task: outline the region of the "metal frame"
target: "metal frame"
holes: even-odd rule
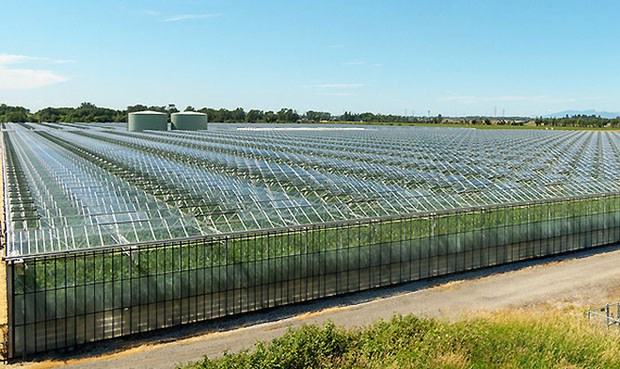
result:
[[[362,219],[499,204],[561,198],[620,191],[620,135],[614,132],[494,131],[398,128],[348,132],[313,131],[236,131],[234,126],[213,125],[214,130],[197,132],[127,132],[117,125],[7,124],[4,133],[9,170],[19,170],[18,183],[7,188],[8,255],[17,257],[51,252],[248,231],[357,219]]]
[[[12,300],[10,356],[14,357],[79,345],[90,342],[336,295],[427,278],[605,245],[620,241],[620,195],[605,195],[551,202],[494,206],[359,221],[222,235],[141,245],[109,247],[93,250],[79,250],[7,260],[11,278],[9,282]]]
[[[234,126],[211,125],[208,132],[151,132],[129,133],[115,125],[6,124],[3,133],[6,167],[3,178],[9,187],[5,192],[7,287],[9,291],[10,357],[27,355],[120,336],[372,288],[620,242],[620,135],[615,133],[528,131],[513,132],[437,129],[386,129],[349,132],[325,131],[236,131]]]

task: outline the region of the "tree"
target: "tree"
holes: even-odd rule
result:
[[[363,113],[362,112],[359,116],[360,120],[364,122],[374,122],[376,118],[376,117],[373,113],[367,112]]]
[[[0,122],[14,122],[18,123],[25,122],[33,120],[33,119],[28,109],[20,106],[9,106],[5,104],[0,104]]]
[[[246,114],[243,108],[239,107],[238,107],[230,113],[230,121],[233,122],[244,122],[246,119]]]
[[[26,122],[28,121],[28,116],[26,112],[20,111],[13,111],[4,115],[0,120],[0,121],[5,122],[13,122],[17,123]]]
[[[277,121],[282,123],[287,122],[296,122],[299,120],[299,116],[295,110],[288,108],[283,108],[276,114],[277,118]]]
[[[66,115],[70,113],[73,108],[58,108],[49,107],[42,109],[35,113],[35,117],[38,122],[60,122]]]
[[[277,115],[272,111],[268,111],[264,113],[264,122],[268,123],[272,123],[277,121]]]
[[[263,111],[253,109],[249,111],[248,111],[246,115],[245,120],[247,122],[251,122],[255,123],[263,120],[264,116],[264,115]]]
[[[351,122],[360,121],[360,119],[359,115],[348,111],[345,111],[339,118],[339,120],[343,121],[347,121]]]
[[[180,111],[176,108],[175,104],[168,104],[166,108],[166,111],[170,114],[179,112]]]
[[[143,111],[150,109],[147,106],[139,104],[131,106],[129,106],[127,108],[127,113],[128,113]]]
[[[304,116],[305,120],[316,122],[319,122],[323,120],[327,120],[331,119],[331,114],[328,112],[311,111],[307,111],[305,115]]]

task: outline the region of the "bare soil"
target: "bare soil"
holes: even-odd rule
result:
[[[287,329],[307,324],[321,324],[330,319],[338,326],[350,327],[367,325],[378,319],[388,319],[395,314],[408,314],[452,320],[467,315],[485,313],[514,308],[525,309],[534,313],[553,309],[561,313],[585,314],[587,308],[620,300],[620,247],[616,246],[537,261],[520,263],[447,277],[318,301],[305,305],[282,308],[217,322],[203,323],[131,340],[120,340],[105,342],[70,355],[60,354],[46,358],[42,361],[11,364],[10,368],[48,368],[65,365],[71,368],[114,368],[118,369],[143,368],[172,368],[181,363],[199,360],[206,354],[210,357],[221,356],[225,351],[232,352],[249,348],[258,340],[268,341],[285,333]]]

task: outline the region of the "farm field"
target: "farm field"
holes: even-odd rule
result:
[[[414,127],[365,127],[282,125],[211,125],[207,131],[159,131],[129,132],[118,124],[24,124],[3,124],[6,201],[9,339],[12,355],[44,352],[122,336],[445,275],[612,244],[620,241],[620,135],[614,132],[510,131]]]

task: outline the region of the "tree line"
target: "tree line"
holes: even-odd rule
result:
[[[87,101],[76,107],[47,107],[32,113],[26,108],[19,106],[9,106],[5,104],[0,104],[0,122],[41,122],[60,123],[82,122],[86,123],[97,122],[126,122],[129,113],[147,110],[156,111],[170,114],[181,111],[173,104],[161,106],[132,105],[123,110],[118,110],[97,106]],[[334,117],[328,112],[321,112],[309,111],[304,114],[300,114],[292,108],[283,108],[276,112],[253,109],[246,111],[240,107],[233,110],[223,108],[217,109],[204,107],[198,110],[189,105],[183,111],[196,111],[206,113],[210,122],[243,122],[266,123],[293,123],[301,121],[311,121],[315,122],[332,120]]]
[[[338,121],[379,123],[380,122],[392,123],[405,122],[423,122],[440,123],[444,120],[442,116],[426,118],[376,114],[368,112],[358,114],[347,111],[340,115],[333,115],[329,112],[311,110],[301,114],[290,108],[283,108],[277,111],[266,111],[255,109],[245,110],[241,107],[231,110],[224,108],[217,109],[206,107],[198,109],[188,105],[183,111],[193,111],[206,113],[210,122],[236,123],[240,122],[257,123],[313,123]],[[61,122],[69,123],[74,122],[126,122],[129,113],[147,110],[156,111],[170,114],[181,111],[173,104],[161,106],[132,105],[123,110],[117,110],[100,107],[88,102],[84,102],[79,107],[48,107],[32,113],[25,107],[0,105],[0,122],[48,122],[52,123]]]
[[[614,127],[612,128],[620,127],[620,117],[616,117],[611,119],[593,115],[584,115],[579,115],[567,116],[559,118],[536,118],[534,121],[537,126],[571,127],[590,127],[595,128]]]
[[[620,127],[620,117],[610,119],[592,115],[578,115],[559,118],[547,118],[539,117],[532,120],[524,117],[516,117],[499,119],[488,117],[470,117],[444,118],[441,114],[431,117],[416,117],[390,114],[386,115],[368,112],[358,113],[347,111],[340,115],[334,115],[329,112],[311,110],[301,114],[290,108],[283,108],[277,111],[266,111],[255,109],[246,110],[240,107],[232,110],[222,108],[218,109],[206,107],[198,109],[188,105],[183,111],[195,111],[207,114],[209,122],[218,122],[279,123],[357,122],[362,123],[416,123],[439,124],[444,123],[474,125],[522,125],[529,123],[538,126],[561,127],[588,127],[597,128],[610,127],[615,128]],[[140,104],[128,106],[127,109],[118,110],[97,106],[89,102],[85,102],[76,107],[47,107],[32,113],[25,107],[0,104],[0,122],[64,122],[68,123],[75,122],[127,122],[128,113],[146,110],[158,111],[169,114],[181,111],[173,104],[158,106],[149,106]]]
[[[0,122],[13,122],[17,123],[26,122],[100,122],[125,122],[127,119],[127,112],[102,107],[98,107],[91,103],[85,102],[76,108],[70,107],[46,107],[32,114],[29,109],[19,106],[9,106],[5,104],[0,104]]]

